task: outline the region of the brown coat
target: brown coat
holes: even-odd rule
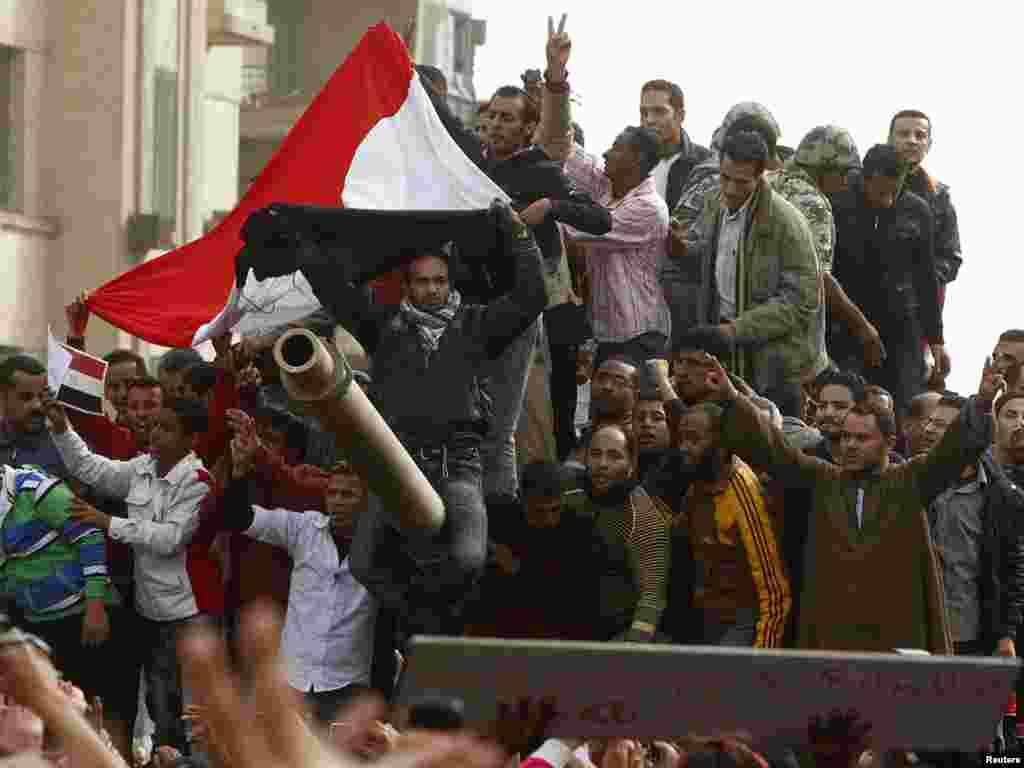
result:
[[[869,475],[857,475],[789,447],[781,430],[771,427],[754,404],[742,396],[727,411],[722,428],[724,445],[755,466],[765,467],[784,484],[812,489],[798,632],[798,647],[809,649],[890,652],[898,648],[924,649],[936,654],[952,652],[938,563],[924,511],[935,497],[959,477],[962,467],[976,462],[991,439],[991,417],[980,413],[977,401],[972,399],[938,445],[927,455],[902,465],[888,465]],[[863,489],[863,526],[857,530],[856,509],[859,489]]]

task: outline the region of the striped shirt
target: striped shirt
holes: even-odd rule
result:
[[[84,611],[86,599],[102,599],[111,605],[119,601],[109,581],[103,532],[70,518],[69,506],[74,497],[67,485],[34,469],[3,466],[0,505],[0,540],[3,558],[0,569],[5,597],[12,598],[29,622],[57,620]]]
[[[663,503],[652,497],[641,487],[637,487],[629,496],[625,503],[614,508],[602,510],[595,522],[615,539],[624,542],[640,588],[640,597],[635,609],[632,624],[624,639],[631,642],[646,642],[652,639],[667,603],[667,589],[671,550],[669,530],[670,524],[670,513]]]
[[[671,323],[669,311],[659,277],[661,268],[667,257],[666,245],[669,232],[669,212],[666,204],[657,191],[654,179],[649,177],[619,200],[614,200],[610,180],[605,176],[602,160],[586,153],[576,144],[566,161],[565,172],[576,186],[610,211],[613,222],[612,231],[600,236],[589,235],[565,225],[564,230],[570,239],[587,244],[587,270],[590,282],[589,312],[595,339],[600,342],[625,342],[650,331],[671,336]]]
[[[694,594],[697,609],[728,616],[731,611],[756,608],[758,616],[754,647],[769,648],[781,646],[792,603],[791,592],[771,521],[766,511],[760,483],[754,472],[740,459],[734,458],[734,470],[728,480],[713,488],[693,483],[687,495],[684,519],[688,522],[699,583]]]

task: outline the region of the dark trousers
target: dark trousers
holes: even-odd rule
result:
[[[411,449],[410,453],[444,501],[446,516],[442,530],[432,536],[400,532],[394,522],[394,512],[373,503],[359,521],[350,556],[353,574],[373,595],[396,613],[397,633],[404,638],[412,634],[462,635],[464,624],[463,613],[475,590],[486,561],[487,547],[487,517],[482,488],[482,470],[479,449],[472,441],[454,440],[449,446]]]
[[[564,461],[576,447],[575,424],[575,416],[577,404],[578,388],[576,377],[576,365],[579,347],[575,345],[560,345],[550,344],[550,391],[554,420],[556,447],[558,461]]]
[[[196,618],[171,621],[153,621],[139,616],[137,640],[142,651],[142,667],[146,682],[146,703],[149,715],[155,726],[153,739],[154,747],[170,746],[187,755],[189,747],[182,717],[183,711],[183,690],[180,669],[177,657],[177,641],[180,630]]]
[[[833,328],[829,351],[837,365],[842,369],[856,372],[864,376],[868,382],[884,388],[892,394],[897,417],[901,419],[905,415],[911,399],[922,392],[926,387],[923,344],[919,322],[915,314],[908,312],[904,318],[888,319],[876,325],[886,350],[887,356],[881,367],[875,368],[864,365],[862,349],[857,342]]]
[[[323,691],[310,690],[304,694],[307,703],[317,724],[326,728],[335,720],[338,712],[360,694],[368,690],[366,686],[355,684],[351,684],[338,689]]]
[[[119,606],[107,606],[106,611],[111,633],[105,643],[97,647],[84,646],[81,641],[84,611],[58,620],[32,623],[26,621],[19,624],[23,630],[39,637],[51,647],[56,666],[65,678],[79,687],[90,701],[95,696],[100,697],[109,716],[132,727],[137,713],[140,658],[132,631],[133,625],[130,609]]]

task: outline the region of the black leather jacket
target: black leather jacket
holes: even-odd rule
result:
[[[999,639],[1006,637],[1015,638],[1024,611],[1024,491],[986,454],[981,461],[989,481],[985,490],[985,503],[982,510],[983,541],[980,548],[979,583],[981,594],[981,625],[979,639],[994,650]]]

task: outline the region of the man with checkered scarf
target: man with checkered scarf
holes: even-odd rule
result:
[[[483,496],[480,445],[489,428],[489,406],[481,382],[483,364],[494,360],[545,310],[546,297],[540,252],[529,229],[507,204],[496,202],[492,208],[501,236],[503,252],[513,265],[514,281],[511,291],[485,305],[464,303],[458,291],[451,288],[449,274],[452,257],[449,248],[435,248],[418,255],[403,268],[403,300],[397,308],[369,305],[365,293],[353,286],[350,290],[324,292],[325,308],[360,341],[373,359],[371,395],[377,408],[446,503],[446,521],[441,533],[427,539],[402,538],[390,520],[394,510],[371,511],[353,547],[353,573],[378,599],[395,607],[402,623],[400,638],[415,633],[459,635],[463,627],[463,607],[485,564],[487,549],[487,515]]]

